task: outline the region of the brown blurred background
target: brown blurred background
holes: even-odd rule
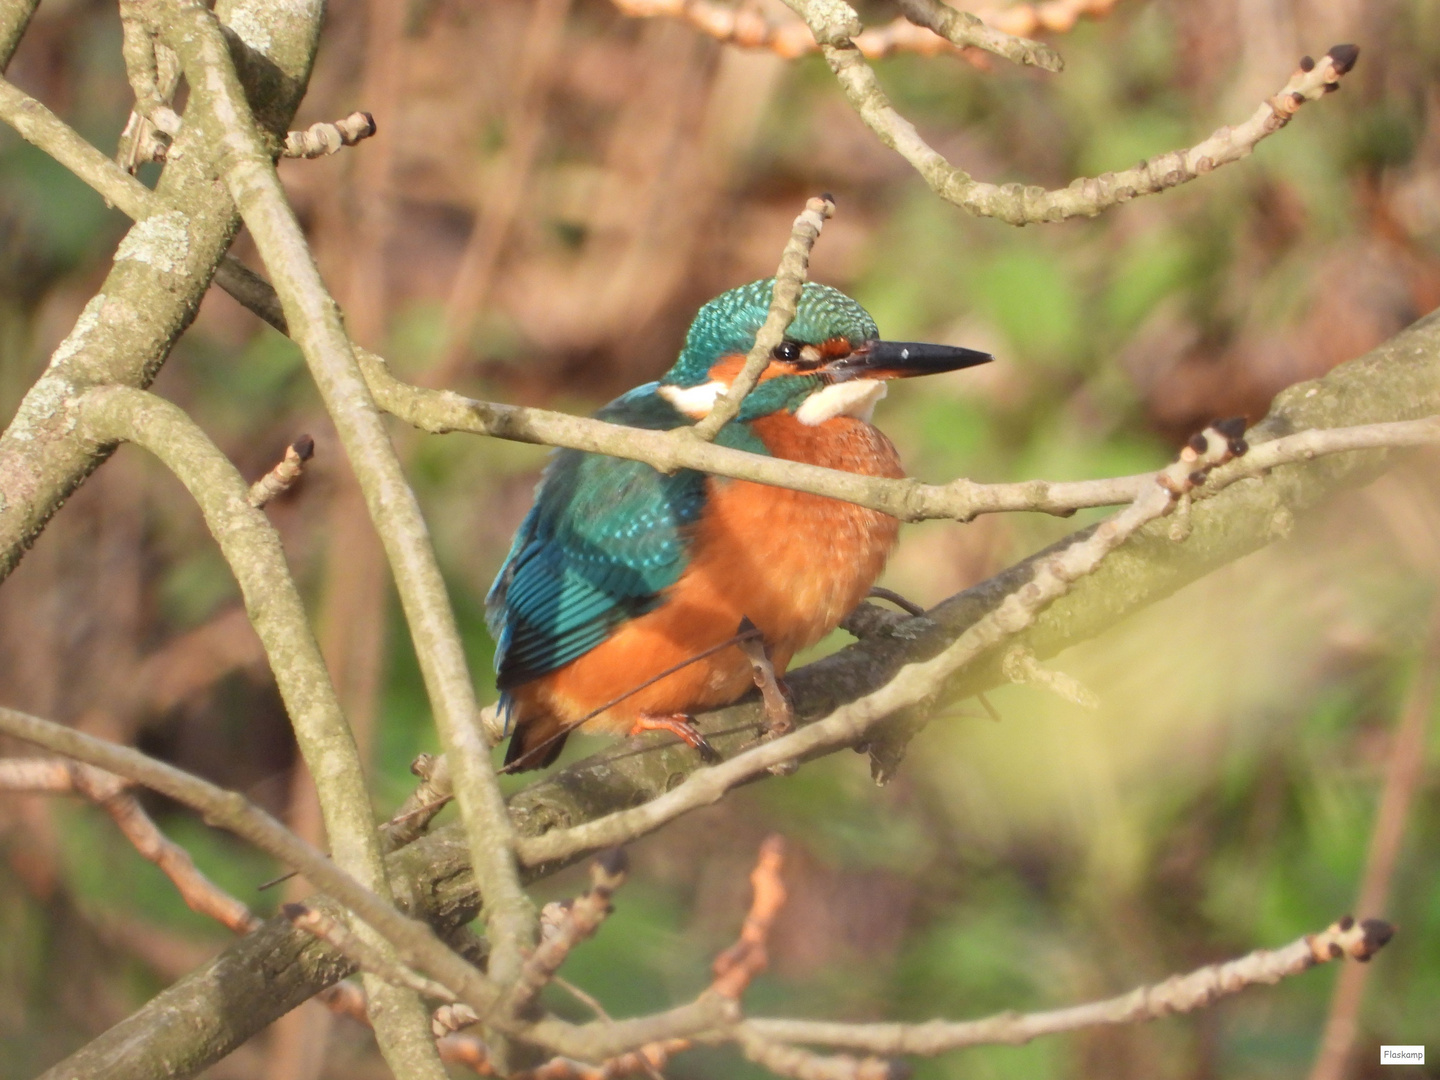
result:
[[[948,341],[993,350],[999,364],[898,388],[877,416],[922,479],[1080,478],[1154,468],[1177,441],[1214,415],[1262,416],[1274,392],[1360,354],[1440,303],[1440,6],[1420,0],[1134,0],[1053,40],[1068,60],[1060,77],[952,55],[877,61],[886,90],[937,148],[982,179],[1059,185],[1200,140],[1280,88],[1302,54],[1356,41],[1362,57],[1340,93],[1312,106],[1246,161],[1090,221],[1016,230],[944,205],[852,115],[823,62],[724,48],[677,21],[628,19],[603,0],[334,0],[302,124],[367,109],[379,134],[339,156],[282,165],[282,174],[353,334],[411,380],[495,399],[584,411],[666,369],[697,306],[723,289],[770,273],[805,196],[831,190],[841,211],[817,245],[811,275],[855,294],[891,338]],[[637,846],[639,871],[602,936],[577,952],[567,972],[619,1014],[658,1007],[696,990],[744,911],[749,861],[768,830],[790,838],[792,902],[775,938],[776,968],[751,991],[751,1011],[853,1018],[954,1016],[1073,1003],[1317,929],[1354,906],[1399,701],[1411,681],[1440,563],[1440,498],[1432,457],[1419,458],[1295,528],[1291,536],[1058,661],[1102,698],[1091,713],[1025,686],[998,692],[999,725],[961,708],[930,725],[894,784],[872,788],[863,760],[848,754],[745,792]],[[315,837],[315,810],[277,697],[224,565],[181,486],[138,451],[123,450],[78,492],[0,592],[0,701],[131,743],[249,795]],[[272,507],[387,811],[408,791],[410,758],[434,745],[423,693],[373,533],[296,349],[215,291],[155,387],[190,410],[249,477],[261,475],[300,432],[315,435],[318,453],[301,486]],[[29,1077],[128,1012],[223,943],[89,806],[0,795],[0,1078]],[[955,1055],[920,1067],[922,1076],[1180,1078],[1304,1075],[1313,1057],[1335,975],[1325,970],[1182,1020]],[[0,132],[0,398],[7,417],[101,279],[126,222],[41,153]],[[529,498],[544,452],[465,436],[424,437],[393,429],[428,513],[483,695],[492,695],[482,597]],[[1432,734],[1388,911],[1402,934],[1373,969],[1354,1076],[1377,1073],[1378,1042],[1440,1044],[1440,748]],[[7,74],[109,152],[129,110],[113,3],[46,0]],[[1074,528],[1074,522],[1011,517],[909,527],[885,583],[931,604]],[[210,1072],[215,1077],[381,1077],[369,1034],[311,1004]],[[271,864],[157,800],[151,810],[214,877],[263,911],[283,892],[255,893]],[[666,1068],[671,1078],[737,1076],[749,1068],[724,1055],[693,1054]],[[876,25],[897,14],[878,2],[861,12]]]

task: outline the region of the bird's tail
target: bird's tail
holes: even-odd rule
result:
[[[513,772],[521,772],[548,767],[556,761],[562,751],[568,735],[558,719],[548,714],[517,719],[507,747],[504,763],[506,769]]]

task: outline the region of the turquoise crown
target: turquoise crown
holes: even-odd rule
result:
[[[723,356],[746,353],[754,346],[755,338],[766,317],[772,297],[773,279],[762,279],[728,291],[705,304],[692,322],[678,360],[660,381],[665,384],[687,387],[708,382],[711,367]],[[879,336],[874,319],[857,302],[833,287],[811,282],[803,288],[796,315],[785,336],[803,344],[818,344],[835,337],[847,338],[855,346]]]

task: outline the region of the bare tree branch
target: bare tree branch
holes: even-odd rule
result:
[[[227,193],[213,184],[211,149],[198,131],[182,131],[155,192],[154,211],[138,221],[117,250],[113,269],[18,410],[0,438],[0,580],[9,574],[60,504],[103,460],[59,420],[60,403],[89,387],[110,381],[143,388],[153,379],[174,342],[192,320],[212,274],[239,223]],[[224,9],[264,32],[263,62],[250,65],[246,74],[256,80],[258,115],[270,131],[283,131],[304,88],[318,38],[320,9],[309,4],[273,5],[255,0],[236,0]],[[33,4],[11,2],[5,9],[0,29],[17,36]]]
[[[40,0],[6,0],[0,7],[0,73],[5,70],[35,11]]]
[[[393,953],[376,949],[342,923],[321,910],[301,903],[288,903],[283,906],[282,913],[294,926],[324,941],[351,961],[364,973],[373,975],[390,984],[448,1003],[453,1003],[457,998],[448,988],[413,971],[397,961]]]
[[[98,447],[124,440],[138,443],[161,459],[186,487],[200,507],[240,587],[257,633],[262,640],[308,769],[314,778],[329,841],[337,864],[382,898],[391,895],[373,815],[357,750],[273,527],[252,501],[251,490],[231,464],[178,407],[132,387],[114,387],[92,390],[76,403],[79,433]],[[424,1077],[425,1050],[433,1060],[433,1075],[442,1075],[428,1035],[428,1018],[415,995],[371,979],[379,1036],[386,1047],[408,1046],[417,1057],[409,1076]],[[388,951],[379,927],[358,931],[373,949]]]
[[[1012,35],[991,27],[977,14],[959,10],[940,0],[900,0],[901,11],[910,22],[928,29],[958,48],[974,47],[1002,57],[1018,65],[1040,67],[1052,73],[1063,70],[1063,62],[1056,51],[1043,43]]]
[[[628,860],[622,848],[617,848],[591,861],[591,889],[570,901],[548,904],[542,914],[542,937],[536,948],[525,960],[520,975],[496,1008],[510,1017],[519,1016],[551,980],[575,946],[595,935],[612,910],[611,897],[623,883],[628,872]]]
[[[269,501],[288,490],[300,479],[305,464],[314,454],[314,440],[305,434],[288,447],[280,462],[258,480],[251,485],[248,500],[251,506],[257,509],[263,508]]]
[[[167,838],[128,789],[128,783],[112,773],[76,762],[60,759],[32,759],[0,758],[0,793],[80,794],[105,810],[142,857],[155,864],[169,878],[188,907],[215,920],[239,935],[255,929],[261,924],[246,905],[224,891],[198,869],[187,851]]]
[[[501,984],[511,982],[519,971],[522,950],[535,941],[535,910],[520,886],[514,862],[514,837],[490,760],[475,723],[478,710],[452,610],[421,513],[358,368],[336,306],[325,289],[248,108],[226,42],[212,13],[194,0],[174,0],[166,31],[193,86],[187,124],[203,129],[216,146],[228,147],[225,180],[277,284],[284,309],[364,491],[366,502],[389,559],[452,772],[461,813],[471,839],[472,859],[486,896],[486,919],[493,950],[489,972]]]
[[[906,159],[940,197],[976,215],[995,218],[1016,225],[1060,221],[1077,216],[1093,216],[1115,204],[1173,187],[1249,155],[1258,142],[1283,127],[1302,105],[1336,89],[1359,55],[1354,45],[1337,45],[1317,63],[1308,56],[1277,94],[1260,105],[1250,119],[1236,128],[1223,127],[1194,147],[1157,156],[1132,169],[1074,181],[1066,188],[1052,191],[1015,184],[1001,186],[980,182],[949,162],[922,139],[914,125],[895,110],[853,39],[863,30],[856,11],[843,0],[785,0],[808,24],[853,108],[882,141]]]
[[[1152,986],[1142,986],[1122,996],[1073,1007],[1034,1014],[1007,1013],[985,1019],[961,1022],[849,1024],[811,1021],[752,1018],[740,1025],[764,1038],[784,1042],[840,1047],[886,1055],[934,1055],[976,1045],[1025,1043],[1039,1036],[1103,1025],[1127,1024],[1192,1011],[1256,985],[1269,985],[1335,959],[1368,960],[1391,939],[1393,928],[1377,919],[1358,922],[1348,916],[1319,933],[1303,937],[1278,950],[1258,950],[1236,960],[1211,965]]]
[[[135,751],[17,711],[0,707],[0,732],[30,742],[152,788],[202,812],[210,823],[228,830],[304,873],[313,883],[385,935],[405,963],[425,969],[475,1007],[486,1008],[499,996],[493,984],[444,944],[426,923],[406,917],[319,851],[298,838],[275,819],[239,795]]]

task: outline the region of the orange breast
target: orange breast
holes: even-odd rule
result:
[[[897,537],[898,523],[893,517],[848,503],[748,482],[710,478],[706,509],[692,539],[690,563],[659,608],[622,626],[604,643],[562,668],[514,691],[520,720],[544,712],[550,722],[569,723],[659,673],[732,636],[745,616],[763,632],[779,672],[784,670],[795,653],[818,641],[861,601],[880,574]],[[880,430],[859,419],[842,416],[810,428],[783,414],[756,421],[752,426],[774,456],[870,475],[896,478],[903,475],[895,448]],[[585,727],[612,732],[627,732],[640,714],[660,715],[696,711],[734,701],[751,685],[750,666],[738,648],[731,647],[659,680],[594,719]]]

